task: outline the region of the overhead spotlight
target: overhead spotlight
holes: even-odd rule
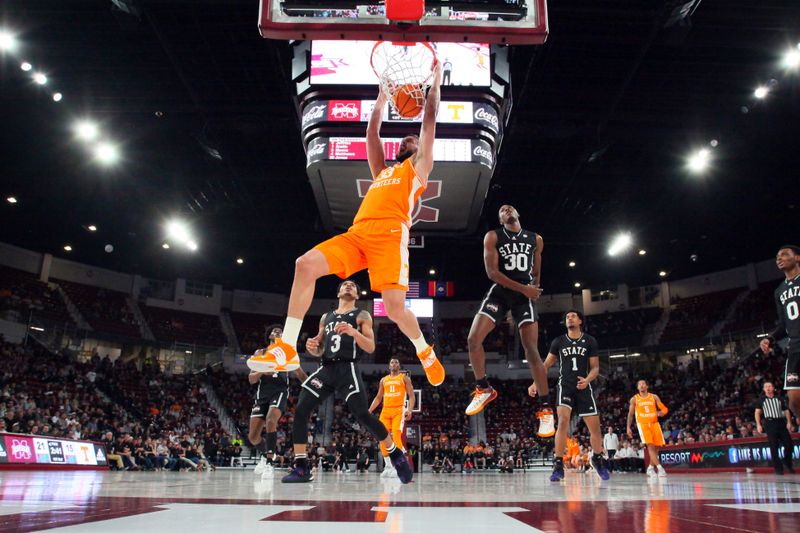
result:
[[[710,162],[711,156],[710,150],[704,148],[699,150],[689,157],[687,161],[687,166],[689,170],[695,173],[700,173],[707,169]]]
[[[162,244],[162,248],[165,249],[170,249],[170,245],[166,242]]]
[[[432,268],[430,269],[429,270],[429,275],[436,275],[437,273],[436,269]]]
[[[114,246],[110,244],[106,244],[104,248],[104,251],[107,253],[112,253],[114,250]]]
[[[188,242],[191,238],[189,230],[187,226],[184,222],[176,220],[168,222],[166,227],[167,233],[171,240],[179,242]]]
[[[17,198],[13,196],[10,196],[6,198],[7,202],[11,204],[15,204],[18,202]]]
[[[0,51],[5,52],[14,52],[18,47],[18,42],[15,36],[11,33],[5,30],[0,30]]]
[[[236,263],[240,265],[244,263],[244,259],[242,258],[237,258],[236,261]]]
[[[763,86],[759,86],[759,87],[755,89],[754,93],[753,93],[755,98],[760,99],[761,99],[765,98],[768,94],[769,90],[767,87]]]
[[[626,251],[630,248],[633,243],[633,239],[630,233],[621,233],[614,238],[608,250],[608,254],[613,257],[618,255]]]
[[[783,58],[782,63],[785,68],[790,69],[797,69],[800,65],[800,49],[790,49],[785,52]]]
[[[187,248],[191,251],[193,251],[193,252],[198,250],[198,246],[197,242],[193,241],[190,241],[186,243]]]
[[[35,83],[39,85],[44,85],[47,83],[48,79],[46,75],[42,73],[37,73],[33,74],[32,78]]]
[[[74,130],[77,136],[80,140],[87,141],[92,141],[97,137],[99,133],[99,129],[96,123],[86,120],[78,122],[74,125]]]
[[[27,62],[22,62],[20,66],[21,70],[27,72],[31,70],[32,70],[32,66],[29,62],[25,61]]]
[[[73,249],[71,245],[67,244],[62,248],[67,252],[71,252]]]
[[[93,150],[95,159],[97,159],[101,164],[110,165],[116,163],[119,159],[119,152],[116,146],[106,142],[101,142],[96,145]]]
[[[641,249],[638,251],[638,255],[643,256],[647,254],[647,251],[645,249]]]
[[[667,276],[667,272],[662,270],[662,271],[659,272],[659,276],[662,277],[662,278]]]
[[[55,92],[52,97],[53,101],[58,102],[60,102],[63,98],[63,97],[62,93],[58,92]]]
[[[568,264],[568,265],[570,268],[574,268],[576,266],[576,262],[574,261],[570,261]]]
[[[368,291],[366,290],[362,290],[361,293],[361,295],[366,296],[368,293]]]
[[[88,225],[86,229],[91,232],[95,232],[97,231],[97,227],[95,225],[91,224],[92,225]]]
[[[712,139],[709,144],[710,144],[711,147],[715,148],[719,145],[719,141],[716,139]]]
[[[579,282],[575,282],[574,285],[575,288],[579,288],[581,287],[581,283]]]

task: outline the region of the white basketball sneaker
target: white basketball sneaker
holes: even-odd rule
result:
[[[270,464],[267,463],[262,473],[262,480],[266,480],[271,479],[274,477],[274,467]]]
[[[667,474],[665,470],[662,465],[659,464],[656,468],[658,477],[667,477]]]
[[[254,475],[262,475],[266,466],[268,466],[268,463],[266,457],[262,455],[260,460],[256,466],[255,465],[254,472],[253,470]]]
[[[648,477],[653,477],[657,476],[656,471],[653,465],[649,465],[651,466],[648,466],[646,473]]]
[[[394,467],[388,459],[388,456],[387,458],[384,469],[380,476],[383,478],[394,478],[398,476]]]

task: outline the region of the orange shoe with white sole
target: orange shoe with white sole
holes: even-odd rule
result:
[[[247,360],[247,366],[252,370],[258,372],[286,372],[293,371],[300,367],[300,362],[298,354],[295,348],[279,338],[265,350],[257,352]]]
[[[417,354],[424,369],[429,383],[434,386],[438,386],[442,384],[445,378],[445,371],[443,366],[436,356],[432,346],[428,346],[423,352]]]

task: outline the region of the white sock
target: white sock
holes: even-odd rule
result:
[[[293,347],[296,346],[302,325],[303,320],[291,317],[287,317],[281,339],[286,343]]]
[[[410,339],[415,348],[417,353],[423,352],[428,346],[427,342],[425,340],[424,336],[421,335],[418,339]]]

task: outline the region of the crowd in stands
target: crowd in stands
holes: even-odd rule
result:
[[[53,285],[40,281],[32,274],[14,269],[0,266],[0,318],[27,323],[31,314],[34,314],[36,318],[56,322],[65,322],[72,323],[61,295]]]
[[[140,338],[139,323],[129,308],[127,302],[127,297],[124,293],[61,280],[57,280],[58,285],[63,289],[81,314],[95,331],[110,333],[132,338]]]
[[[176,342],[209,346],[224,346],[227,342],[221,326],[220,317],[216,315],[209,315],[173,310],[151,306],[142,305],[142,311],[157,340],[165,342]]]
[[[675,297],[672,302],[672,308],[669,321],[661,337],[660,342],[665,343],[681,340],[690,340],[703,338],[717,322],[724,318],[732,302],[743,289],[736,288],[684,298]]]
[[[749,292],[736,308],[730,320],[726,325],[723,332],[735,332],[758,328],[766,332],[771,331],[776,319],[776,311],[774,297],[776,282],[760,284],[755,290]]]

